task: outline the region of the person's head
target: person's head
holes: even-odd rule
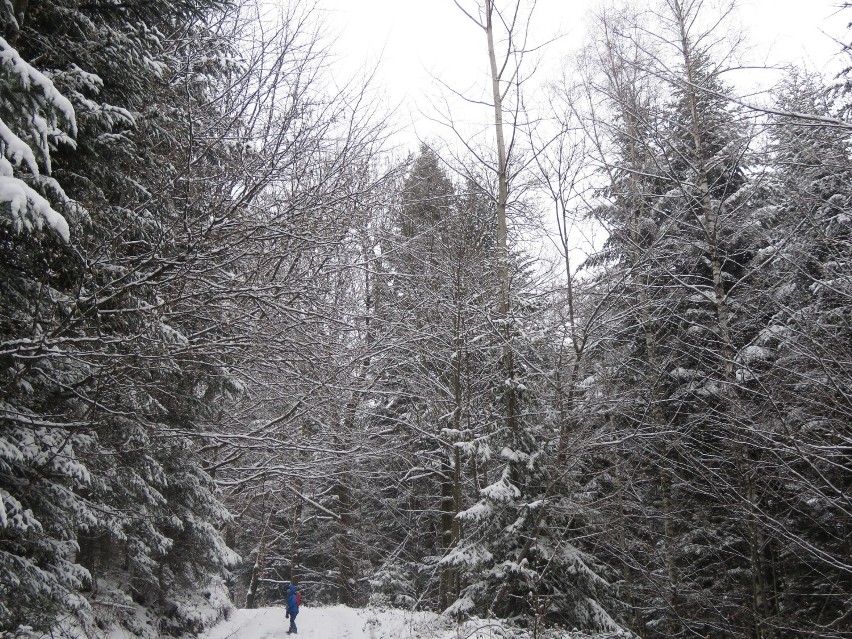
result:
[[[296,577],[292,577],[290,581],[290,582],[293,586],[297,586],[298,584],[298,578]]]

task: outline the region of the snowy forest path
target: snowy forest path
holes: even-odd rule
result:
[[[368,609],[355,609],[342,606],[316,607],[303,605],[297,618],[298,638],[303,639],[382,639],[409,637],[429,637],[428,630],[436,630],[434,620],[422,619],[424,613],[405,613],[401,611],[380,611]],[[290,622],[285,617],[285,608],[281,606],[255,609],[235,609],[229,618],[201,635],[198,639],[284,639]]]
[[[303,606],[297,618],[298,630],[297,639],[456,639],[461,636],[470,639],[488,639],[511,636],[521,639],[531,639],[531,633],[495,620],[472,618],[459,625],[450,617],[430,612],[373,607],[357,609],[339,606]],[[198,639],[285,639],[289,623],[285,616],[285,610],[282,606],[256,609],[237,609],[224,621],[200,635]],[[623,635],[611,633],[593,635],[564,631],[559,636],[565,639],[612,639]]]

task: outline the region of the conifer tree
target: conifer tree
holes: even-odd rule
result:
[[[770,628],[798,628],[802,632],[826,632],[828,637],[848,622],[849,580],[848,558],[850,522],[848,504],[849,477],[840,461],[849,432],[848,380],[847,353],[850,291],[849,250],[849,134],[841,128],[816,126],[795,117],[774,117],[769,160],[775,171],[761,222],[771,231],[759,254],[763,265],[755,288],[766,323],[742,354],[742,378],[760,404],[759,447],[773,453],[762,465],[764,475],[773,478],[762,485],[769,497],[760,514],[767,527],[756,578],[768,594],[761,601]],[[797,70],[784,79],[776,98],[778,111],[836,117],[821,79]],[[812,605],[817,598],[822,602],[819,608]]]
[[[69,607],[89,633],[96,633],[91,609],[81,590],[122,611],[130,600],[171,615],[165,624],[182,630],[199,623],[190,611],[175,603],[178,593],[206,591],[234,558],[217,531],[226,514],[185,435],[211,407],[198,383],[215,388],[217,365],[196,352],[190,325],[174,312],[181,284],[197,250],[190,238],[205,235],[203,193],[181,188],[192,181],[192,165],[177,166],[191,156],[191,122],[221,66],[199,61],[221,44],[205,20],[222,7],[216,3],[105,3],[21,2],[3,16],[4,42],[4,81],[14,90],[3,94],[4,148],[3,177],[19,190],[26,181],[43,192],[21,190],[25,198],[4,188],[18,223],[4,224],[4,274],[10,275],[3,296],[5,323],[3,334],[7,363],[3,370],[4,437],[9,437],[3,476],[4,505],[17,525],[3,528],[3,631],[27,627],[46,632]],[[129,613],[122,621],[137,623]],[[4,585],[18,583],[14,593]]]

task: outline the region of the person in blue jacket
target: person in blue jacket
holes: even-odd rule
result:
[[[297,578],[293,577],[288,587],[287,606],[287,611],[285,616],[289,618],[290,622],[290,627],[286,634],[297,634],[297,629],[295,621],[297,614],[298,616],[300,601],[300,595],[297,588],[298,582]]]

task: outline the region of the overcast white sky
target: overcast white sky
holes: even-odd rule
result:
[[[317,0],[327,31],[333,35],[334,72],[346,79],[378,66],[376,84],[400,132],[392,140],[402,154],[416,149],[420,138],[432,144],[453,138],[450,132],[424,118],[423,112],[434,113],[434,98],[442,92],[435,77],[466,95],[482,95],[489,81],[484,35],[459,11],[452,0]],[[744,63],[774,65],[795,62],[826,72],[840,65],[839,44],[831,38],[847,39],[846,25],[852,18],[852,12],[837,12],[838,0],[740,0],[737,21],[753,47]],[[565,36],[549,46],[536,73],[541,82],[554,78],[556,67],[584,40],[584,16],[602,0],[538,0],[533,20],[534,39],[544,42],[558,35]],[[581,261],[589,246],[598,245],[602,237],[596,225],[585,225],[571,229],[573,261]],[[726,78],[746,92],[756,85],[768,88],[778,79],[778,73],[756,70],[753,77]],[[557,263],[555,244],[546,238],[556,232],[552,230],[529,240],[530,247],[540,246],[541,263]],[[479,130],[490,136],[492,111],[481,108],[474,112],[468,109],[463,119],[480,121]],[[454,114],[465,111],[457,102],[451,107]],[[459,0],[468,7],[476,0]],[[708,4],[726,0],[707,0]]]
[[[438,131],[421,117],[420,110],[428,108],[428,100],[440,91],[432,75],[461,91],[485,87],[487,65],[483,34],[463,16],[451,0],[319,0],[318,5],[326,14],[325,22],[330,32],[336,35],[333,45],[338,72],[353,74],[378,63],[378,82],[386,99],[402,125],[413,124],[419,134],[428,137],[436,136]],[[815,68],[824,68],[840,47],[823,33],[845,38],[845,25],[852,17],[852,12],[838,13],[836,5],[839,0],[742,0],[739,9],[740,20],[755,47],[754,58],[771,63],[801,61]],[[564,38],[548,47],[544,62],[554,64],[565,56],[583,37],[583,17],[599,0],[538,0],[534,17],[535,35],[541,42],[563,33]],[[415,135],[409,132],[409,139],[416,141]],[[463,0],[469,6],[472,0]]]

